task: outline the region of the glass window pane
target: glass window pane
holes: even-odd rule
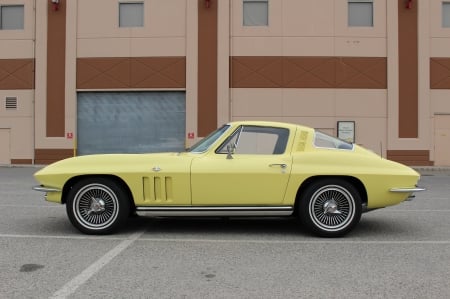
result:
[[[4,6],[0,7],[0,13],[1,13],[0,17],[1,23],[0,25],[2,30],[17,30],[24,29],[24,6],[22,5],[12,5],[10,6]]]
[[[442,5],[442,26],[445,27],[450,27],[450,2],[443,2]]]
[[[143,17],[144,19],[143,10],[144,3],[137,3],[131,2],[133,3],[119,3],[119,27],[144,27]]]
[[[348,25],[354,27],[352,26],[359,27],[373,27],[373,2],[348,2]]]
[[[134,92],[124,91],[122,92],[79,92],[77,100],[77,146],[79,155],[102,153],[140,153],[163,152],[175,152],[184,151],[185,147],[186,100],[184,91],[150,91]]]
[[[289,136],[289,130],[282,128],[261,127],[253,126],[242,126],[237,129],[229,139],[220,146],[216,153],[223,154],[228,153],[228,146],[231,145],[234,147],[234,154],[255,155],[276,155],[285,153],[287,143]]]
[[[243,26],[268,26],[268,1],[243,1]]]

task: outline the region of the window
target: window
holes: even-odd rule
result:
[[[348,26],[353,27],[373,27],[373,0],[348,0]]]
[[[218,149],[217,153],[223,154],[228,152],[228,148],[234,148],[234,154],[240,154],[265,155],[283,154],[285,151],[289,135],[289,130],[284,128],[261,127],[253,126],[242,126],[234,132],[230,138]]]
[[[243,26],[268,26],[268,0],[243,0]]]
[[[450,2],[443,2],[442,5],[442,27],[449,28],[450,28]]]
[[[0,30],[19,30],[24,29],[24,5],[6,5],[4,6],[0,6]]]
[[[328,135],[318,131],[315,131],[314,144],[317,147],[321,148],[334,149],[349,150],[353,150],[354,146],[354,145],[345,141]]]
[[[144,12],[143,6],[144,6],[143,2],[126,2],[122,3],[119,3],[119,27],[144,27],[144,19],[143,10]]]
[[[204,152],[209,149],[211,145],[212,145],[228,130],[230,126],[229,125],[225,125],[211,133],[206,137],[194,145],[189,149],[189,152],[196,153],[200,153]]]

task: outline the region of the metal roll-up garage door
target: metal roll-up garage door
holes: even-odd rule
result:
[[[185,121],[186,115],[185,92],[179,91],[172,92],[79,92],[77,98],[77,155],[83,155],[101,153],[143,153],[173,151],[183,151],[185,144]]]

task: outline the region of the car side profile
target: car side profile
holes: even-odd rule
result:
[[[383,158],[364,148],[327,135],[306,126],[275,122],[240,121],[229,123],[217,129],[185,152],[174,153],[124,154],[104,154],[73,157],[49,165],[35,173],[35,178],[40,184],[35,190],[45,192],[47,201],[66,205],[68,217],[76,228],[86,234],[109,234],[123,226],[130,214],[143,213],[154,216],[298,216],[303,225],[316,235],[326,237],[337,237],[345,235],[357,225],[363,212],[398,204],[409,198],[415,192],[425,190],[417,187],[420,176],[416,171],[409,167]]]

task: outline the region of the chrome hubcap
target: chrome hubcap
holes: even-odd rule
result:
[[[341,230],[348,226],[352,221],[355,215],[355,202],[351,193],[346,189],[338,185],[327,185],[329,186],[324,186],[316,191],[312,197],[309,206],[309,211],[312,220],[316,226],[323,230],[330,231],[336,231]]]
[[[91,229],[102,229],[112,224],[118,216],[118,199],[115,193],[107,186],[98,184],[91,184],[85,186],[79,190],[75,196],[75,199],[73,203],[73,210],[78,222],[85,227]]]
[[[342,212],[338,210],[338,206],[335,200],[333,199],[326,201],[323,206],[323,210],[324,214],[342,214]]]
[[[86,213],[88,214],[95,213],[99,213],[105,211],[105,201],[101,199],[92,197],[91,200],[90,210]]]

